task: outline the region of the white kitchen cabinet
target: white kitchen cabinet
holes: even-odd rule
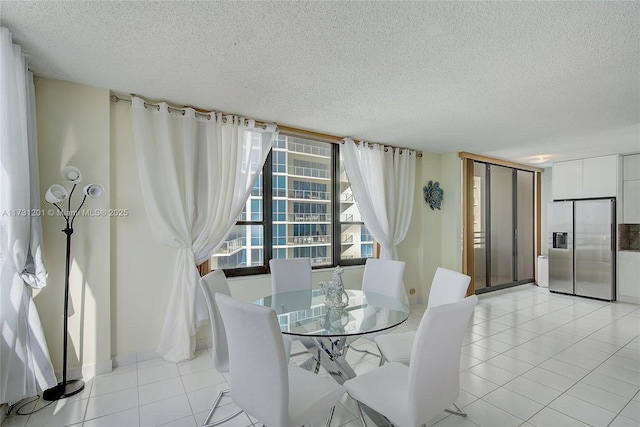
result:
[[[627,155],[623,157],[623,180],[640,180],[640,154],[635,154],[633,155]]]
[[[557,200],[578,198],[582,197],[582,190],[583,160],[574,160],[572,161],[557,162],[553,164],[552,181],[552,185],[553,199]]]
[[[616,155],[598,157],[553,163],[552,189],[554,200],[589,198],[602,197],[617,197],[618,175],[618,156]]]
[[[640,304],[640,280],[638,279],[640,276],[640,252],[620,251],[618,254],[618,267],[619,271],[618,276],[618,301]]]
[[[628,224],[640,223],[640,179],[638,180],[628,180],[623,182],[623,223]]]
[[[586,198],[599,197],[616,197],[617,193],[617,189],[618,175],[617,171],[618,155],[605,156],[583,159],[583,183],[582,187],[583,193],[582,197]]]
[[[623,223],[629,224],[634,223],[640,223],[640,154],[628,155],[623,157],[623,189],[622,194],[623,216]]]

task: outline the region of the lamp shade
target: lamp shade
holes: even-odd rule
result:
[[[65,188],[57,184],[52,184],[45,194],[45,200],[49,203],[58,203],[68,198],[68,194]]]
[[[88,196],[92,198],[98,198],[102,196],[104,192],[104,189],[102,185],[98,184],[90,184],[86,186],[85,186],[83,190],[83,193]]]
[[[62,169],[61,173],[62,177],[64,180],[75,184],[79,183],[82,179],[82,175],[79,169],[73,166],[67,166]]]

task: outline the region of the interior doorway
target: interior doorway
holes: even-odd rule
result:
[[[472,277],[472,293],[481,293],[535,281],[535,263],[539,248],[539,172],[516,164],[509,163],[497,164],[488,158],[464,158],[464,223],[465,236],[463,248],[464,272]]]
[[[476,294],[490,289],[496,289],[515,284],[531,282],[534,278],[534,187],[534,173],[482,162],[474,161],[474,272]]]

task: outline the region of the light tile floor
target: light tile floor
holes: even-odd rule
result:
[[[525,285],[482,295],[466,333],[461,360],[461,393],[457,402],[469,413],[467,418],[442,413],[428,424],[438,426],[521,426],[525,427],[588,426],[640,426],[640,305],[612,303],[554,294],[534,285]],[[228,387],[225,377],[213,369],[210,351],[204,350],[193,360],[175,364],[156,359],[116,368],[113,372],[90,379],[84,391],[77,396],[56,402],[29,416],[9,415],[1,427],[72,426],[97,427],[146,426],[201,426],[217,391]],[[336,410],[332,426],[359,427],[354,401],[345,396]],[[351,351],[347,357],[358,374],[377,368],[377,358]],[[426,307],[415,305],[409,319],[397,331],[416,329]],[[243,414],[224,425],[228,427],[246,427],[251,421]],[[220,418],[236,408],[229,400],[223,400],[224,406],[216,412]],[[37,401],[21,411],[42,407],[45,402]],[[312,427],[324,425],[324,416],[311,422]],[[292,361],[301,362],[306,356],[297,356]],[[358,347],[374,344],[355,342]]]

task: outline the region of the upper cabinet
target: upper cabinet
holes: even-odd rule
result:
[[[553,164],[552,186],[553,196],[554,200],[570,199],[582,197],[583,187],[583,160],[575,160],[571,161],[557,162]]]
[[[630,180],[640,180],[640,154],[635,154],[631,155],[627,155],[623,156],[623,180],[627,181]]]
[[[623,223],[640,223],[640,154],[628,155],[623,157]]]
[[[602,197],[617,197],[618,171],[618,155],[612,155],[610,156],[588,158],[583,160],[583,198]]]
[[[605,156],[553,163],[552,189],[554,200],[573,199],[604,197],[616,197],[617,193],[618,175],[618,155]]]

